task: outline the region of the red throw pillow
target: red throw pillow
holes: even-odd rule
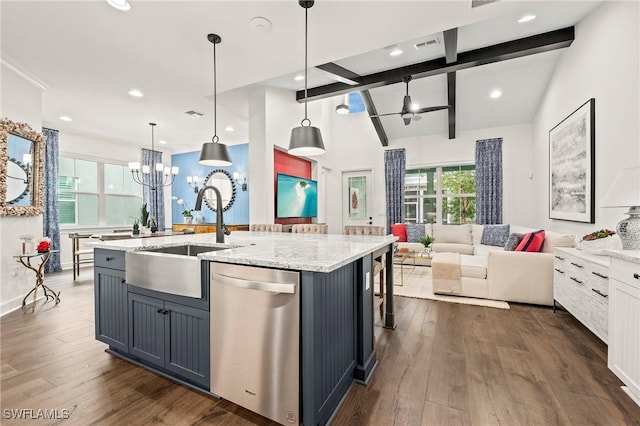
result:
[[[545,230],[539,230],[534,232],[525,234],[524,238],[516,248],[515,251],[530,252],[539,252],[541,249],[544,242],[545,236]]]
[[[391,225],[391,231],[393,235],[399,238],[396,242],[407,242],[407,235],[406,228],[405,224],[398,223],[396,224]]]

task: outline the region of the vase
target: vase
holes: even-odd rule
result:
[[[204,224],[204,217],[202,213],[197,213],[195,216],[195,223],[198,224]]]
[[[183,216],[183,223],[186,224],[192,224],[192,221],[193,217],[191,216]]]

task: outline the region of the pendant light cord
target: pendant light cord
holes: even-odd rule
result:
[[[303,121],[308,121],[310,126],[310,121],[307,116],[307,96],[308,98],[307,92],[308,82],[307,78],[308,62],[307,54],[308,44],[308,8],[305,8],[305,106],[304,104],[305,110],[305,117]]]
[[[217,96],[216,73],[216,44],[214,41],[213,46],[213,57],[214,71],[213,75],[214,101],[214,115],[213,119],[214,129],[214,135],[211,142],[216,143],[219,141],[219,137],[217,135]]]

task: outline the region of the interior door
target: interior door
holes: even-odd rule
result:
[[[372,169],[362,169],[364,170],[342,171],[343,225],[373,225],[373,194]]]

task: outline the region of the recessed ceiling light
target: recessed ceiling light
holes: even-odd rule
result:
[[[230,126],[226,126],[225,129],[225,131],[229,132],[233,132],[234,130],[234,128]]]
[[[126,0],[106,0],[108,4],[117,9],[123,11],[127,11],[131,9],[131,7],[130,3]]]
[[[133,89],[129,91],[128,94],[134,97],[142,97],[144,96],[142,92],[140,90],[136,89]]]
[[[60,116],[59,118],[60,120],[69,122],[73,120],[70,117],[66,116]]]
[[[168,143],[164,140],[159,140],[158,143],[164,145],[165,145]]]
[[[392,56],[398,56],[402,54],[403,52],[403,51],[400,47],[396,47],[390,51],[389,55]]]
[[[518,20],[518,23],[523,23],[531,21],[535,19],[536,17],[537,16],[532,14],[528,14],[523,16]]]
[[[294,78],[295,81],[301,81],[305,79],[306,78],[302,75],[296,75]]]
[[[491,92],[490,97],[494,99],[499,98],[501,95],[502,97],[502,92],[499,90],[496,89]]]

